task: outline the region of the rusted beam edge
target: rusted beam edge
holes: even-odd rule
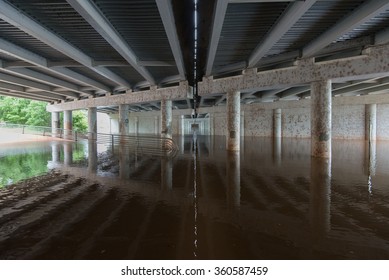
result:
[[[58,112],[68,110],[77,110],[89,108],[93,107],[108,106],[117,106],[123,104],[134,104],[152,102],[159,101],[163,99],[170,100],[180,100],[189,98],[193,98],[192,93],[193,92],[187,81],[182,81],[178,86],[163,88],[152,87],[148,90],[139,92],[135,92],[129,91],[125,94],[111,95],[106,96],[73,101],[54,104],[51,104],[46,107],[46,110],[50,112]]]

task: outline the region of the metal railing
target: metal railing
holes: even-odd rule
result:
[[[124,149],[129,152],[134,152],[139,154],[143,154],[163,156],[174,157],[177,153],[179,149],[177,145],[172,138],[160,137],[156,135],[148,135],[144,134],[132,135],[108,134],[100,133],[89,133],[81,137],[91,140],[96,141],[96,143],[106,145],[112,148],[112,150],[119,149],[118,152],[123,152],[119,150]]]
[[[162,156],[174,157],[179,150],[177,144],[170,138],[160,137],[156,135],[148,135],[144,134],[134,135],[107,134],[101,133],[81,133],[76,131],[59,128],[53,129],[51,127],[35,126],[14,124],[4,123],[0,123],[0,129],[4,132],[39,135],[44,136],[48,136],[70,140],[79,141],[77,140],[82,139],[94,141],[99,144],[103,144],[109,146],[113,151],[123,149],[129,152],[135,152],[139,154],[144,154]]]

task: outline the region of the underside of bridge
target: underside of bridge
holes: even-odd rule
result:
[[[183,118],[216,118],[218,112],[224,112],[227,122],[226,135],[244,134],[231,124],[242,121],[231,116],[238,110],[245,113],[244,123],[252,110],[310,107],[312,112],[327,106],[331,115],[332,104],[354,105],[383,104],[389,102],[389,4],[387,0],[278,0],[158,0],[126,1],[94,0],[80,1],[70,0],[31,1],[19,0],[0,0],[0,94],[49,102],[48,110],[54,112],[93,108],[97,111],[120,116],[120,105],[128,113],[152,113],[161,111],[161,100],[169,100],[168,108]],[[312,134],[331,136],[328,132],[314,132],[316,126],[322,126],[311,115]],[[210,122],[208,132],[216,134],[217,127]],[[319,112],[316,119],[332,122]],[[302,106],[290,105],[290,101],[301,101]],[[173,130],[172,133],[183,133],[185,129]],[[312,107],[304,101],[312,98]]]

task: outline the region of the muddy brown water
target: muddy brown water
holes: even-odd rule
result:
[[[52,142],[0,148],[0,179],[3,185],[0,191],[0,259],[389,259],[389,143],[384,141],[370,144],[363,141],[333,140],[333,156],[331,160],[312,159],[310,155],[310,139],[285,139],[274,141],[268,138],[247,138],[243,141],[240,153],[227,153],[224,137],[187,136],[175,139],[181,151],[173,158],[164,158],[116,148],[113,153],[110,147],[90,145],[86,142],[72,143]],[[10,172],[18,166],[17,172]]]

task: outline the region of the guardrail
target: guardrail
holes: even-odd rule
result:
[[[125,151],[134,152],[139,154],[143,154],[174,157],[177,153],[179,149],[177,145],[172,138],[161,137],[154,135],[147,135],[145,134],[131,135],[109,134],[99,133],[89,133],[83,136],[79,135],[79,137],[85,138],[94,141],[99,144],[103,144],[111,147],[114,152],[116,148],[117,149],[124,148],[127,150]]]
[[[29,134],[47,136],[77,141],[80,139],[94,141],[99,144],[103,144],[109,146],[114,151],[120,148],[124,148],[130,152],[135,152],[139,154],[145,154],[163,156],[174,157],[179,150],[177,144],[170,138],[160,137],[156,135],[125,135],[115,134],[93,133],[82,133],[75,131],[58,128],[53,130],[51,127],[35,126],[3,123],[0,124],[0,128],[5,129],[13,133]]]

